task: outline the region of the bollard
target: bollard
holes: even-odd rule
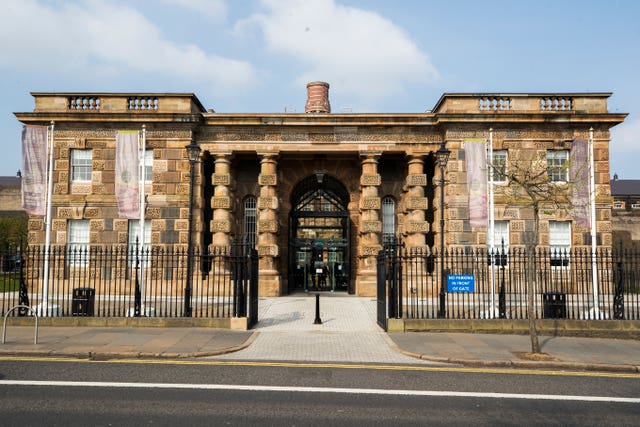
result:
[[[320,304],[319,299],[320,295],[318,294],[316,294],[316,312],[315,317],[314,324],[322,324],[322,321],[320,317]]]

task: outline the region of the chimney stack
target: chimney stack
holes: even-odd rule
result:
[[[331,111],[328,92],[329,90],[329,84],[325,82],[315,81],[307,84],[307,101],[305,107],[305,113],[330,113]]]

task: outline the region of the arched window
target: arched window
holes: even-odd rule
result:
[[[383,243],[394,239],[396,232],[396,203],[392,196],[387,196],[382,199],[382,227]]]
[[[249,243],[251,247],[255,247],[256,243],[256,228],[257,218],[256,199],[254,196],[250,196],[245,198],[243,206],[243,230],[242,228],[243,241]]]

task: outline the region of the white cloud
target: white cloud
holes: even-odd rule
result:
[[[224,0],[163,0],[164,3],[185,8],[204,16],[211,21],[219,21],[225,18],[227,14],[227,7]]]
[[[300,86],[310,81],[321,80],[329,82],[335,92],[352,95],[364,100],[380,99],[401,92],[407,84],[432,83],[438,79],[438,73],[426,54],[420,50],[407,33],[390,21],[373,12],[337,4],[334,0],[261,0],[267,12],[254,14],[236,25],[236,32],[246,32],[256,27],[263,33],[266,45],[270,50],[292,57],[299,62],[304,72],[298,76],[295,83]]]
[[[3,0],[0,13],[0,69],[31,71],[37,69],[76,79],[93,79],[97,76],[127,75],[162,77],[183,82],[185,87],[204,86],[214,91],[230,93],[252,83],[255,73],[250,63],[210,54],[195,45],[176,44],[164,36],[161,30],[135,9],[107,0],[54,2],[54,6],[41,0]]]
[[[610,163],[611,175],[624,170],[637,176],[638,149],[640,146],[640,119],[637,118],[632,120],[627,119],[624,123],[611,129],[610,158]],[[621,179],[629,179],[632,177],[626,177],[620,174]]]

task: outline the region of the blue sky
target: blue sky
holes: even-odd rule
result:
[[[30,92],[194,92],[205,106],[220,112],[261,112],[304,111],[306,81],[321,80],[331,83],[331,104],[334,112],[421,112],[432,108],[443,92],[613,92],[608,111],[630,113],[625,123],[612,130],[611,171],[624,179],[640,179],[637,144],[640,138],[640,2],[633,0],[496,1],[359,0],[3,0],[0,4],[0,136],[5,152],[0,158],[0,175],[13,175],[20,167],[20,124],[11,113],[32,111],[34,104]]]

